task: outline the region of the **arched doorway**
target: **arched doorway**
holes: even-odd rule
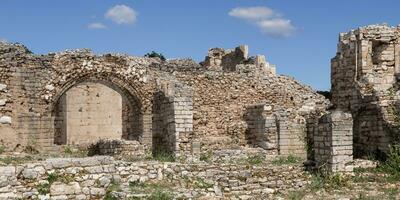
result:
[[[54,124],[54,144],[61,145],[75,145],[84,146],[89,145],[101,139],[114,139],[137,140],[143,132],[143,127],[141,121],[141,114],[140,105],[135,96],[127,90],[110,81],[100,80],[82,80],[65,89],[59,97],[53,110]]]

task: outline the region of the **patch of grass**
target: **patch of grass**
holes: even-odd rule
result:
[[[393,200],[395,200],[400,192],[400,188],[386,188],[385,187],[384,192],[388,197],[388,199]]]
[[[107,186],[106,193],[104,199],[105,200],[118,200],[119,198],[113,195],[113,192],[120,191],[121,191],[120,185],[119,184],[114,182],[113,180],[108,187]]]
[[[251,156],[247,158],[247,163],[251,165],[258,165],[262,164],[265,160],[265,157],[262,155],[254,155],[256,156]]]
[[[34,160],[34,158],[33,157],[28,155],[29,156],[19,157],[11,157],[13,156],[0,157],[0,165],[16,165],[28,162]]]
[[[148,197],[146,198],[149,200],[171,200],[173,199],[173,195],[169,192],[158,190],[157,190]]]
[[[371,196],[367,196],[367,195],[363,193],[359,193],[357,197],[354,199],[352,200],[374,200],[381,199],[381,197]]]
[[[4,145],[0,145],[0,154],[3,154],[4,153],[6,149]]]
[[[204,153],[201,153],[200,156],[200,161],[208,162],[208,163],[212,161],[213,157],[213,155],[212,151],[208,151]]]
[[[161,162],[175,162],[175,157],[171,153],[163,152],[158,152],[153,155],[153,159]]]
[[[287,157],[280,157],[272,161],[272,164],[280,166],[283,165],[287,165],[296,164],[300,162],[301,160],[300,158],[292,155],[288,155]]]
[[[287,199],[292,200],[300,200],[304,198],[306,194],[307,194],[305,190],[298,190],[294,191],[290,191],[288,194]]]

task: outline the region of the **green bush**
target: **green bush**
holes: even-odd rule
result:
[[[167,60],[166,59],[162,53],[158,53],[158,52],[153,51],[150,53],[148,53],[144,55],[145,57],[154,58],[159,58],[163,61]]]

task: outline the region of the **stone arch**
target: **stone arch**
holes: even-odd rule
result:
[[[144,117],[146,110],[143,106],[143,94],[140,93],[140,87],[134,87],[127,81],[122,80],[114,76],[95,76],[86,75],[75,78],[68,81],[60,87],[54,96],[53,101],[50,106],[51,113],[54,125],[53,129],[54,135],[54,144],[68,144],[72,141],[67,142],[68,133],[66,128],[68,125],[66,122],[67,119],[64,115],[66,111],[64,107],[66,104],[65,100],[67,93],[77,87],[85,86],[89,88],[89,84],[92,87],[97,87],[109,88],[109,90],[118,93],[121,99],[121,103],[116,102],[116,105],[108,105],[111,106],[115,106],[116,111],[120,110],[121,114],[121,119],[115,119],[114,122],[121,123],[121,137],[118,139],[135,140],[141,140],[145,131],[145,122]],[[101,128],[98,123],[96,128]],[[97,138],[93,138],[94,141]]]

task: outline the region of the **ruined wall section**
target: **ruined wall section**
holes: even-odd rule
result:
[[[193,106],[194,108],[193,123],[195,138],[201,138],[202,150],[213,149],[235,148],[247,145],[246,132],[248,128],[245,117],[246,111],[246,107],[250,105],[264,103],[273,107],[271,112],[275,112],[286,109],[289,123],[300,115],[305,117],[312,112],[322,112],[328,105],[328,101],[322,96],[317,94],[309,87],[301,84],[290,77],[276,75],[252,63],[237,65],[235,72],[214,71],[210,71],[187,59],[182,60],[172,60],[165,63],[161,66],[152,66],[158,67],[175,75],[177,79],[193,88]]]
[[[399,41],[400,31],[399,27],[390,27],[386,25],[371,25],[353,30],[347,33],[340,33],[337,56],[332,59],[331,77],[332,87],[332,102],[335,108],[345,111],[349,111],[353,114],[354,124],[355,155],[379,154],[383,152],[387,152],[389,146],[399,134],[397,126],[395,123],[396,119],[395,113],[400,109],[396,105],[398,97],[398,75],[400,68],[400,50]]]

